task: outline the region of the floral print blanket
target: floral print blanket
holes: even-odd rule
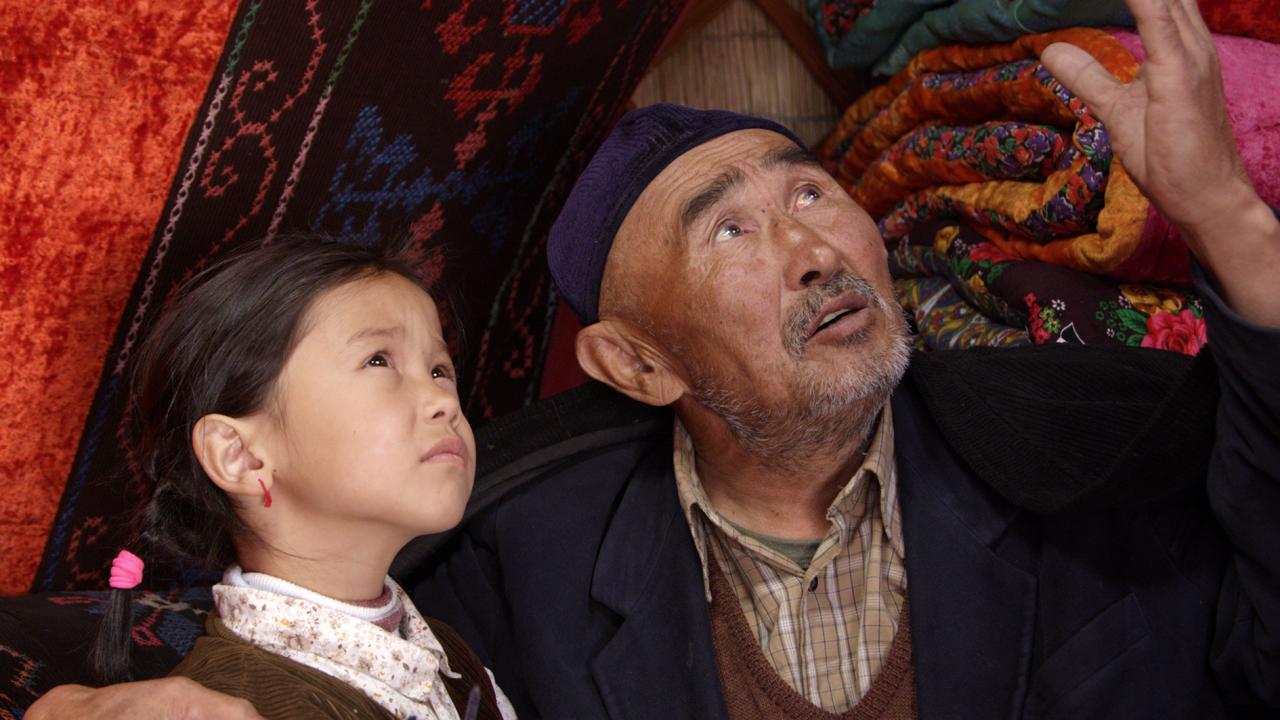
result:
[[[876,218],[887,241],[903,238],[919,223],[939,218],[967,222],[1005,255],[1071,268],[1130,282],[1189,284],[1189,264],[1185,246],[1176,236],[1144,234],[1150,205],[1114,156],[1106,130],[1094,113],[1043,68],[1038,54],[1053,41],[1067,41],[1085,48],[1123,82],[1135,78],[1140,63],[1109,33],[1085,28],[1025,36],[1007,45],[943,47],[920,53],[903,72],[861,98],[845,112],[833,133],[816,148],[821,159],[852,196]]]
[[[915,329],[915,346],[922,350],[957,350],[980,346],[1013,347],[1032,344],[1031,337],[1025,329],[1005,324],[984,314],[967,301],[964,295],[949,283],[946,277],[925,275],[918,277],[898,277],[894,279],[896,297]]]
[[[1025,37],[1007,45],[947,47],[922,52],[890,82],[867,93],[846,111],[833,133],[815,150],[846,191],[876,219],[888,246],[898,300],[914,322],[919,346],[936,349],[1070,342],[1152,347],[1195,355],[1206,341],[1201,301],[1190,289],[1190,256],[1181,238],[1159,225],[1158,216],[1114,155],[1105,127],[1091,110],[1046,71],[1037,57],[1053,41],[1068,41],[1085,48],[1122,81],[1136,76],[1142,51],[1127,34],[1076,28]],[[1264,191],[1276,183],[1259,182]]]
[[[929,349],[961,349],[978,345],[995,346],[1056,343],[1115,344],[1163,349],[1195,356],[1207,339],[1201,299],[1191,290],[1141,283],[1127,283],[1041,262],[1021,259],[1006,253],[972,227],[955,221],[930,221],[918,225],[890,248],[890,267],[895,279],[898,299],[915,323],[919,346]]]

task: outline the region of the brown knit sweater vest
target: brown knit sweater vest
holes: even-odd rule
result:
[[[715,560],[710,557],[708,563],[712,594],[710,618],[722,689],[730,720],[916,720],[917,714],[908,607],[904,602],[898,628],[883,666],[862,700],[843,714],[833,714],[811,703],[797,692],[773,669],[749,626],[736,596]]]

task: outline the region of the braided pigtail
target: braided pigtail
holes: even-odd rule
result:
[[[227,519],[212,508],[227,502],[227,514],[232,515],[225,495],[216,491],[211,483],[176,483],[163,481],[158,483],[151,499],[142,513],[142,528],[134,547],[147,548],[153,560],[161,560],[188,567],[214,568],[223,567],[234,560]],[[123,549],[112,563],[109,599],[89,656],[90,671],[100,684],[112,684],[132,680],[131,659],[133,618],[132,605],[136,588],[142,579],[143,561],[131,552]],[[184,488],[195,488],[194,498],[183,492]]]
[[[120,682],[131,679],[130,666],[130,655],[132,627],[132,604],[134,589],[141,582],[144,565],[143,561],[128,550],[122,550],[113,561],[110,579],[110,598],[94,644],[90,652],[90,664],[93,674],[98,681],[105,684]]]

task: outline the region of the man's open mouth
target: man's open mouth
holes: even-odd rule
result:
[[[869,304],[864,296],[855,292],[848,292],[830,300],[821,307],[808,327],[806,337],[810,339],[838,324],[842,320],[867,308]]]

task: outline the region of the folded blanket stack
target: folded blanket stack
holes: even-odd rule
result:
[[[983,44],[1009,42],[1023,35],[1073,27],[1133,27],[1133,19],[1122,0],[806,0],[807,8],[830,65],[834,67],[869,67],[877,75],[893,75],[905,68],[910,59],[923,50],[955,43]],[[1198,5],[1208,27],[1215,33],[1243,36],[1280,43],[1280,0],[1199,0]]]
[[[901,72],[854,103],[816,151],[835,177],[877,221],[889,247],[900,301],[916,319],[922,343],[937,348],[1055,342],[1112,342],[1195,353],[1204,342],[1199,300],[1188,291],[1190,267],[1186,246],[1142,194],[1113,154],[1106,129],[1093,112],[1046,71],[1037,58],[1049,44],[1063,40],[1085,48],[1122,82],[1136,78],[1143,55],[1140,41],[1132,31],[1071,28],[1048,33],[1025,35],[1003,45],[937,47],[917,54]],[[1280,46],[1244,38],[1217,36],[1230,112],[1247,170],[1265,200],[1280,205],[1280,79],[1266,71],[1280,60]],[[949,295],[937,280],[945,279],[954,293]]]
[[[1077,26],[1133,26],[1133,18],[1121,0],[808,0],[809,12],[832,67],[871,67],[876,75],[897,74],[920,51],[952,43],[995,43],[1011,41],[1023,35]]]

